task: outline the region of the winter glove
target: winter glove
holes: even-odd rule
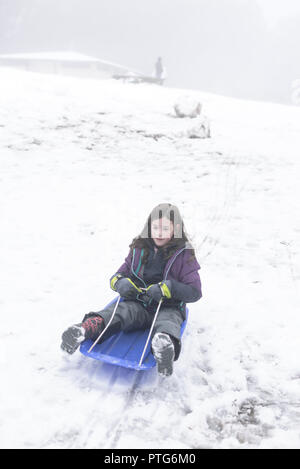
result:
[[[123,276],[122,275],[117,273],[118,274],[115,274],[112,278],[111,276],[110,283],[110,288],[115,291],[117,291],[115,287],[116,284],[119,279],[123,278]]]
[[[151,298],[158,302],[163,298],[165,299],[169,299],[172,297],[171,292],[171,282],[172,281],[168,280],[167,281],[163,281],[157,284],[150,285],[146,290],[146,294]]]
[[[119,274],[118,274],[111,278],[110,283],[112,289],[120,294],[120,296],[129,299],[136,299],[137,295],[143,291],[137,287],[132,281],[130,278],[124,277]]]

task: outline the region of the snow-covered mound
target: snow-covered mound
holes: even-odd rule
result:
[[[181,91],[148,85],[137,86],[110,81],[93,81],[17,72],[1,68],[0,73],[1,90],[0,99],[0,286],[1,327],[0,356],[0,445],[4,448],[273,448],[300,447],[300,426],[299,259],[300,251],[299,186],[300,108],[242,101],[195,91],[190,93],[203,105],[211,120],[213,130],[211,139],[191,139],[185,136],[184,120],[175,118],[173,107]],[[66,327],[81,320],[86,312],[99,310],[114,297],[107,281],[123,261],[132,238],[140,232],[151,209],[160,202],[172,202],[180,207],[202,268],[203,299],[192,305],[181,356],[171,378],[159,381],[156,372],[135,373],[101,364],[77,353],[68,359],[60,350],[60,335]]]
[[[194,118],[200,115],[202,110],[202,107],[201,102],[190,96],[185,95],[181,95],[176,101],[174,105],[175,114],[180,118],[188,117],[190,118]]]
[[[194,120],[193,125],[188,128],[187,127],[186,133],[182,136],[186,136],[190,138],[200,138],[202,139],[211,137],[211,131],[209,119],[205,116],[201,116]]]

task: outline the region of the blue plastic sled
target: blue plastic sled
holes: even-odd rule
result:
[[[114,365],[137,370],[145,370],[150,369],[156,366],[156,362],[151,352],[151,342],[150,340],[142,363],[140,366],[139,364],[146,342],[150,329],[145,330],[140,330],[128,333],[121,332],[112,336],[103,342],[95,346],[89,354],[88,351],[94,342],[90,340],[87,340],[82,343],[80,347],[80,352],[88,357]],[[183,322],[181,329],[181,336],[182,336],[187,324],[188,314],[188,308],[186,308],[186,315],[187,319]],[[108,306],[116,302],[117,298],[107,305]],[[120,301],[123,301],[122,297]]]

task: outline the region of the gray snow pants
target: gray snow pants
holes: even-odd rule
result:
[[[139,330],[143,330],[151,327],[155,313],[148,311],[142,304],[137,301],[131,300],[120,301],[113,320],[109,328],[101,340],[101,343],[112,335],[121,331],[128,332]],[[152,338],[156,332],[161,332],[169,334],[173,341],[175,348],[175,360],[177,360],[179,356],[181,348],[181,327],[182,323],[185,319],[184,314],[174,307],[170,306],[163,306],[162,303],[153,331]],[[98,312],[87,314],[84,319],[85,321],[88,317],[97,316],[101,316],[104,321],[104,326],[107,325],[112,315],[115,305],[115,303]]]

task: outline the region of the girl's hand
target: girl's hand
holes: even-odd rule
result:
[[[110,283],[112,289],[120,294],[120,296],[129,299],[136,299],[137,295],[143,291],[135,285],[130,278],[119,276],[117,275],[112,278]]]
[[[157,284],[150,285],[146,290],[146,294],[151,298],[158,302],[162,299],[161,298],[169,299],[172,297],[171,292],[171,280],[166,280],[168,281],[164,281]]]

